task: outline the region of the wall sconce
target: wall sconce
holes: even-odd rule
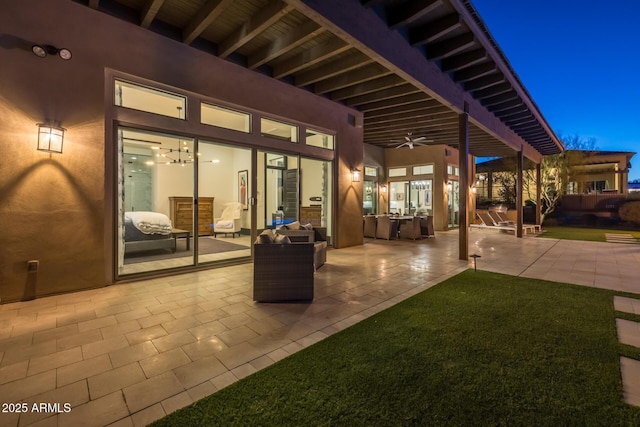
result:
[[[449,182],[446,184],[447,188],[448,191],[452,191],[453,187],[453,184],[450,182]]]
[[[352,182],[360,182],[361,178],[361,172],[360,170],[356,168],[352,168],[351,171],[351,178]]]
[[[64,135],[65,129],[61,127],[40,123],[38,125],[38,141],[37,150],[55,153],[62,153]]]
[[[386,194],[387,192],[387,185],[385,184],[381,184],[381,193]]]
[[[478,193],[477,192],[477,190],[476,186],[472,186],[471,188],[471,192],[474,194]]]

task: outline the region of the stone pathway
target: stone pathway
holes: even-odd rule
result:
[[[640,361],[625,357],[621,357],[620,361],[624,400],[628,404],[636,406],[640,406]],[[640,323],[628,320],[616,318],[616,326],[618,338],[620,343],[636,347],[640,347]],[[614,296],[614,307],[616,311],[634,314],[640,314],[640,300],[636,299],[618,296]]]
[[[634,237],[630,234],[609,233],[605,233],[606,242],[611,243],[637,244],[640,244],[640,241]]]

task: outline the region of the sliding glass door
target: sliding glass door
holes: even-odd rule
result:
[[[117,269],[119,276],[251,256],[250,233],[252,228],[249,202],[252,150],[172,135],[123,127],[118,130],[118,145],[120,150],[118,172]]]

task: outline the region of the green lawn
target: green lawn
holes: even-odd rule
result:
[[[570,240],[597,241],[606,242],[605,233],[630,234],[636,238],[640,238],[640,231],[634,231],[611,229],[589,228],[558,226],[544,226],[544,231],[539,237]]]
[[[609,291],[469,270],[283,360],[157,422],[155,426],[235,425],[240,426],[301,426],[334,425],[338,426],[475,425],[640,425],[640,409],[623,404],[619,357],[624,346],[617,343],[613,304],[613,292]]]

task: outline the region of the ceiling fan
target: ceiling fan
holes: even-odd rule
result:
[[[410,150],[414,148],[414,146],[422,146],[427,145],[424,143],[433,142],[433,140],[429,140],[425,137],[418,137],[414,138],[412,135],[412,132],[408,132],[407,136],[404,137],[405,141],[400,144],[394,148],[400,148],[404,146],[408,146]]]

